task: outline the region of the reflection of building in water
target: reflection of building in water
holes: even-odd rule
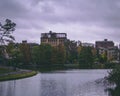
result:
[[[41,33],[41,44],[50,44],[52,46],[57,46],[61,44],[64,45],[64,43],[67,39],[67,34],[65,33],[57,33],[50,31],[48,32],[50,33]]]

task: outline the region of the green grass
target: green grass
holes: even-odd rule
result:
[[[11,74],[6,76],[2,76],[0,77],[0,81],[12,80],[24,78],[33,76],[37,74],[37,72],[35,71],[30,71],[32,72],[28,72],[17,74]]]

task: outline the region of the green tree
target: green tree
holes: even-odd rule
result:
[[[40,46],[40,61],[41,63],[46,65],[51,64],[52,51],[52,47],[50,45],[44,44],[46,45],[43,44],[41,45]]]
[[[66,63],[75,63],[75,62],[78,58],[78,54],[77,50],[78,52],[77,47],[77,42],[73,41],[67,40],[65,43],[66,57]]]
[[[23,54],[22,53],[19,48],[15,48],[11,50],[11,57],[13,58],[10,59],[12,64],[11,64],[14,68],[15,71],[16,69],[16,67],[22,67]]]
[[[33,64],[35,64],[36,65],[40,63],[40,46],[34,46],[32,49],[32,60]]]
[[[80,68],[92,68],[93,63],[94,59],[93,61],[94,58],[93,57],[92,48],[91,47],[82,47],[80,52],[79,55],[79,62]]]
[[[15,29],[16,24],[10,20],[8,19],[6,19],[5,22],[5,24],[0,23],[0,52],[1,50],[0,54],[1,52],[1,57],[4,59],[9,58],[8,57],[8,54],[6,50],[6,45],[4,44],[11,42],[13,42],[15,39],[13,35],[12,34],[12,33]],[[4,61],[6,60],[3,60],[3,62]]]
[[[52,59],[52,64],[62,64],[60,65],[65,64],[66,58],[66,51],[64,46],[62,45],[58,45],[60,46],[54,47],[52,49],[52,56],[51,61]]]
[[[112,84],[117,84],[115,85],[120,87],[120,65],[117,65],[114,69],[110,71],[108,77],[105,78]]]
[[[6,48],[8,49],[6,49],[9,55],[9,60],[8,58],[9,64],[7,65],[12,66],[14,66],[14,68],[18,67],[22,67],[23,62],[23,58],[24,58],[22,53],[20,49],[20,44],[14,43],[9,43]]]

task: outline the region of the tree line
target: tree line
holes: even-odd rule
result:
[[[77,46],[70,41],[65,42],[70,44],[61,45],[54,47],[48,44],[43,44],[32,46],[28,43],[9,43],[6,47],[6,52],[8,53],[9,57],[10,58],[6,58],[2,59],[1,62],[4,63],[4,61],[6,61],[7,66],[8,65],[20,67],[25,66],[35,66],[39,67],[44,66],[62,66],[71,64],[75,65],[76,63],[78,66],[78,68],[94,68],[96,64],[94,63],[99,60],[98,59],[96,53],[96,51],[94,47],[89,47]],[[101,59],[100,57],[99,62]],[[5,59],[7,60],[3,60]]]
[[[23,42],[24,43],[14,43],[15,39],[12,33],[15,29],[16,25],[15,23],[8,19],[6,19],[5,22],[5,24],[1,24],[0,22],[0,44],[1,42],[0,51],[0,63],[3,64],[20,67],[21,66],[51,66],[58,65],[63,66],[66,64],[77,64],[78,66],[78,68],[103,68],[107,66],[108,68],[113,66],[109,64],[106,64],[107,60],[106,54],[104,54],[100,55],[97,50],[93,47],[87,47],[79,45],[77,45],[77,42],[68,40],[63,44],[65,45],[60,45],[55,47],[51,47],[53,46],[47,44],[43,44],[31,46],[31,44]]]

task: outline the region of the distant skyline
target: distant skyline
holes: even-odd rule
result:
[[[63,33],[67,33],[68,40],[69,39],[74,40],[79,40],[83,42],[87,42],[94,43],[97,41],[106,39],[114,41],[116,44],[120,43],[120,0],[23,0],[25,1],[19,0],[0,0],[0,22],[2,22],[6,19],[10,19],[17,24],[16,30],[14,33],[15,39],[16,37],[16,42],[21,42],[22,40],[26,40],[30,42],[40,43],[40,39],[41,33],[52,31],[55,32]]]

